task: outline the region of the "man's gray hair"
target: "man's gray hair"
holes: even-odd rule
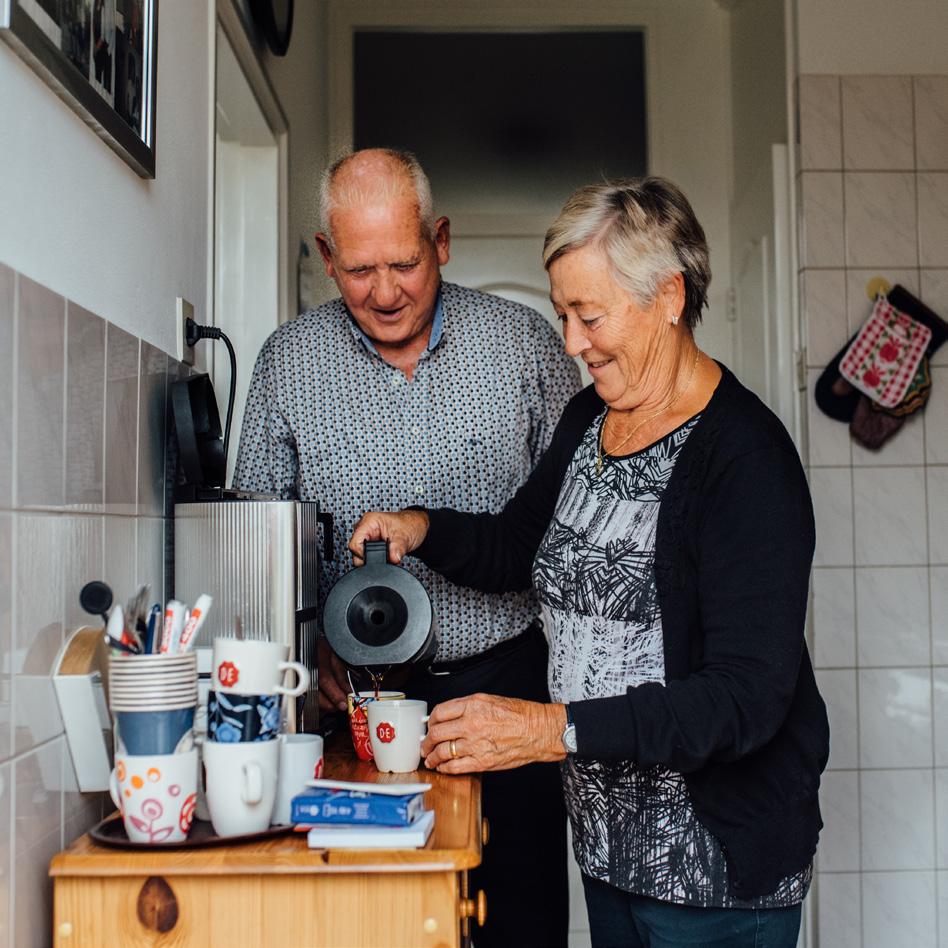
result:
[[[572,194],[547,232],[543,250],[543,264],[548,269],[557,258],[570,251],[595,243],[605,254],[617,282],[626,289],[642,307],[653,302],[663,282],[675,273],[684,275],[685,300],[682,315],[688,328],[692,330],[701,318],[711,277],[708,248],[704,232],[683,192],[668,180],[655,176],[583,187]]]
[[[321,228],[332,244],[331,215],[337,207],[350,207],[369,202],[392,200],[404,195],[406,182],[410,182],[416,196],[420,225],[425,236],[433,240],[435,235],[435,220],[433,198],[429,180],[415,155],[407,151],[387,148],[379,148],[348,153],[335,160],[321,174],[319,192],[319,216]],[[370,152],[382,159],[391,171],[368,176],[363,180],[346,179],[342,185],[339,181],[340,174],[351,161],[367,157]]]

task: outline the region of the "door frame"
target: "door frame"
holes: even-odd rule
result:
[[[217,67],[216,26],[220,24],[276,141],[278,168],[277,198],[278,254],[278,302],[277,323],[281,324],[296,316],[296,301],[290,297],[296,281],[290,269],[296,266],[289,253],[289,125],[278,98],[258,58],[241,10],[240,0],[219,0],[212,7],[210,71],[211,81],[209,185],[211,196],[216,195],[215,167],[216,118],[216,71]],[[216,249],[214,245],[215,201],[212,196],[209,212],[209,230],[212,246],[209,256],[209,289],[208,314],[214,314],[214,281],[216,269]]]
[[[663,116],[658,94],[662,84],[662,60],[667,58],[664,40],[673,37],[674,17],[661,3],[620,0],[591,0],[580,5],[566,0],[512,4],[498,0],[483,0],[446,3],[435,0],[405,0],[396,4],[380,0],[356,0],[331,3],[329,14],[329,48],[332,52],[328,73],[329,131],[330,156],[343,154],[353,149],[353,33],[365,29],[420,32],[472,32],[641,31],[644,35],[646,90],[647,163],[649,169],[665,165],[662,142]],[[458,236],[499,236],[520,237],[546,233],[550,218],[544,215],[467,213],[452,215],[452,233]]]

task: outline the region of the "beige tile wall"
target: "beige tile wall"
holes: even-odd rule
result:
[[[80,588],[89,579],[104,578],[124,601],[138,582],[151,582],[154,600],[164,599],[166,517],[165,438],[167,378],[181,369],[169,356],[0,263],[0,946],[23,948],[50,944],[51,888],[46,874],[49,857],[101,818],[106,802],[103,795],[79,793],[49,672],[66,634],[89,620],[77,602]]]
[[[948,369],[934,369],[931,403],[877,453],[850,442],[847,427],[822,415],[811,398],[816,377],[871,312],[865,285],[875,275],[904,285],[948,320],[948,76],[803,76],[800,80],[801,297],[806,325],[809,388],[808,427],[810,477],[817,516],[817,550],[813,579],[814,662],[831,721],[831,755],[821,794],[825,825],[817,861],[817,924],[820,948],[948,948]],[[948,365],[948,346],[933,359],[936,366]]]

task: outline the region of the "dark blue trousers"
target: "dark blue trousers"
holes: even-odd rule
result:
[[[629,893],[582,874],[593,948],[723,948],[796,948],[801,920],[801,905],[772,909],[702,908],[675,904]]]

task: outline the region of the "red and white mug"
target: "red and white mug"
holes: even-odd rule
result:
[[[371,702],[367,709],[369,737],[376,765],[380,772],[406,773],[417,770],[421,759],[421,744],[425,737],[428,718],[426,702],[412,699]]]
[[[289,647],[280,643],[255,640],[242,640],[226,638],[215,638],[213,647],[212,690],[243,695],[259,695],[282,694],[296,697],[304,693],[310,686],[310,674],[306,667],[299,662],[289,661]],[[283,684],[287,670],[296,676],[296,685],[288,688]]]

